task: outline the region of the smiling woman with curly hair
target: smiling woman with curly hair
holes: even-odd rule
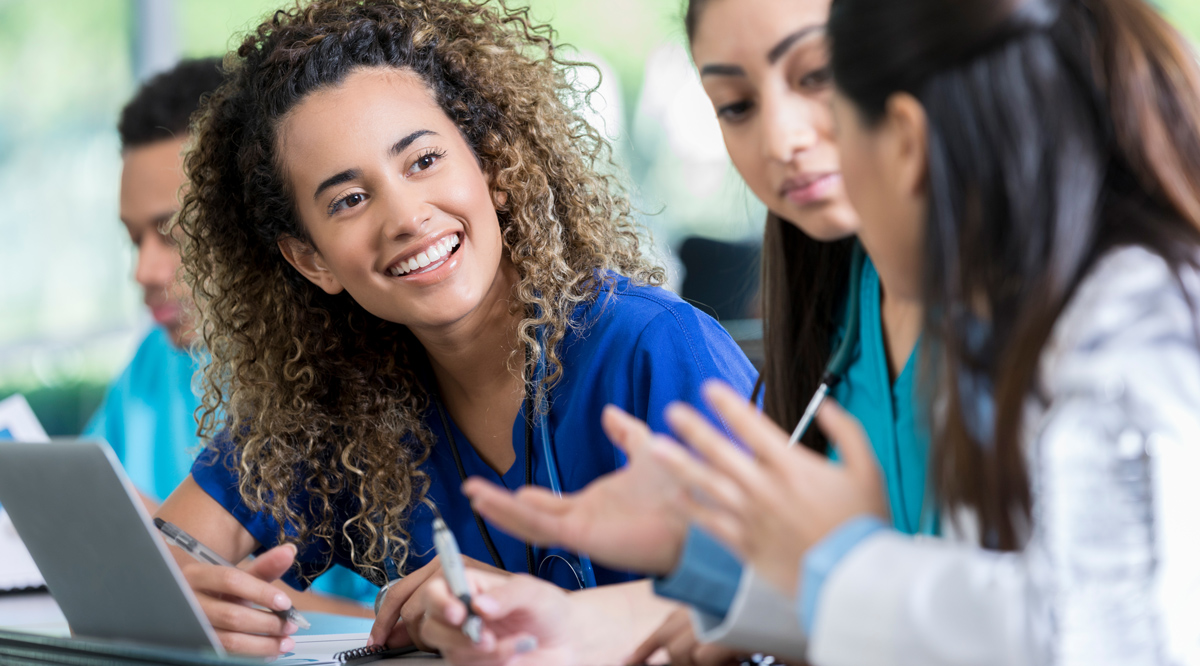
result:
[[[526,10],[475,0],[328,0],[277,12],[225,59],[227,81],[207,102],[195,123],[195,143],[185,161],[190,183],[179,219],[185,274],[203,311],[201,333],[212,361],[206,372],[202,433],[211,443],[160,512],[233,561],[259,551],[248,576],[183,561],[185,573],[228,649],[269,655],[289,648],[289,624],[229,599],[286,607],[268,583],[280,576],[298,588],[334,564],[355,569],[375,582],[407,576],[388,596],[383,616],[409,618],[411,593],[437,569],[430,528],[436,506],[468,556],[484,566],[530,574],[569,588],[631,581],[631,575],[598,567],[561,551],[531,547],[491,528],[474,514],[458,486],[468,476],[482,476],[512,488],[527,485],[575,490],[626,462],[600,431],[602,409],[612,403],[664,430],[660,415],[670,400],[696,401],[702,381],[719,376],[750,394],[755,373],[718,324],[657,286],[662,272],[644,260],[628,203],[612,173],[608,146],[574,109],[583,94],[570,86],[549,27],[531,25]]]

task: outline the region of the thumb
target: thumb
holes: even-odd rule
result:
[[[295,560],[297,549],[294,544],[285,544],[271,549],[255,558],[249,565],[245,567],[245,571],[266,582],[273,582],[281,577],[292,565]]]
[[[869,439],[859,421],[832,400],[826,400],[817,413],[817,423],[829,441],[834,442],[841,459],[852,476],[864,483],[878,484],[880,477],[878,463]]]

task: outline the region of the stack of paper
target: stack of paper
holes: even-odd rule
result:
[[[7,513],[0,507],[0,592],[43,587],[45,582],[19,537]],[[44,442],[50,440],[23,395],[15,395],[0,402],[0,440],[12,440],[26,442]]]

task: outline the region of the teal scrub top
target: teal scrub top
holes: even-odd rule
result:
[[[196,454],[203,448],[197,434],[196,412],[201,403],[199,386],[192,383],[202,361],[193,358],[190,352],[175,347],[165,329],[155,326],[144,338],[130,363],[108,389],[102,403],[84,429],[81,437],[108,441],[136,488],[153,500],[161,503],[190,473]],[[313,584],[314,590],[371,603],[378,588],[352,571],[334,568]]]
[[[192,383],[198,365],[188,351],[176,348],[163,328],[155,326],[144,338],[130,363],[110,386],[101,404],[83,431],[82,437],[107,441],[123,465],[129,478],[141,492],[157,502],[163,501],[190,472],[192,462],[200,447],[194,413],[201,404]]]
[[[923,405],[916,392],[917,348],[913,351],[896,381],[891,380],[884,341],[880,306],[881,288],[878,274],[869,258],[865,256],[862,274],[859,279],[860,297],[859,340],[852,354],[850,366],[830,395],[860,421],[873,446],[887,491],[894,528],[905,533],[938,533],[939,527],[934,501],[928,502],[928,515],[922,515],[925,502],[930,438]],[[689,532],[677,568],[666,577],[654,579],[656,594],[686,603],[711,616],[724,617],[733,601],[742,572],[742,565],[732,553],[707,533],[693,526]],[[846,331],[841,325],[835,338],[834,351]]]
[[[883,334],[881,312],[881,287],[878,274],[870,258],[865,258],[860,281],[860,321],[859,344],[855,347],[850,365],[845,375],[831,393],[833,398],[860,421],[872,444],[883,475],[895,530],[910,534],[936,532],[935,507],[927,507],[929,515],[921,516],[926,500],[930,436],[922,402],[915,393],[919,346],[913,350],[895,382],[891,380]]]

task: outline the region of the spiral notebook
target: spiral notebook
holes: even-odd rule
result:
[[[390,649],[380,646],[364,647],[368,634],[325,634],[323,635],[298,635],[294,637],[296,644],[292,651],[280,656],[272,666],[336,666],[343,665],[356,666],[378,660],[419,654],[419,650],[414,647],[394,648]]]

